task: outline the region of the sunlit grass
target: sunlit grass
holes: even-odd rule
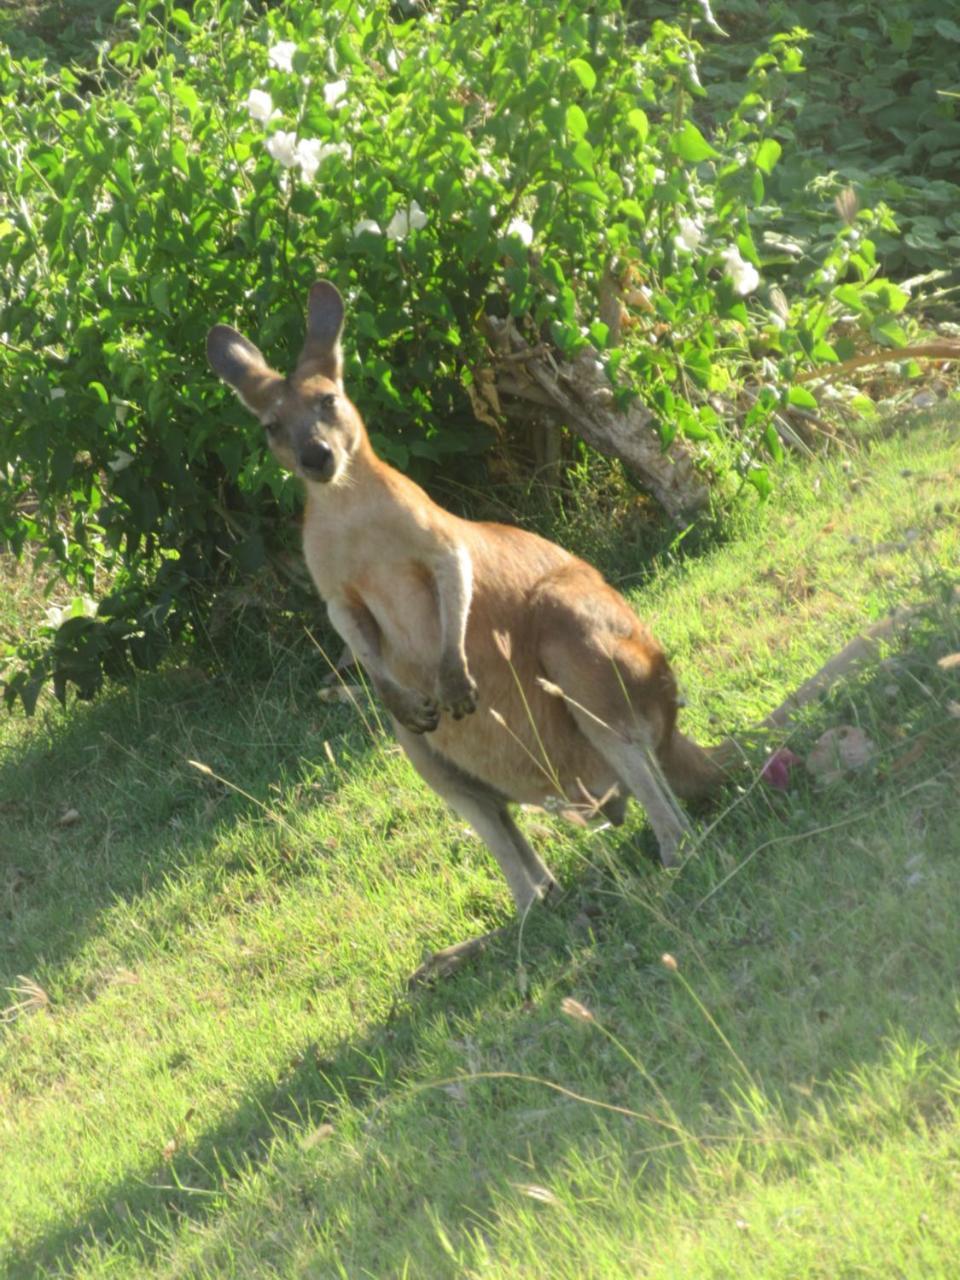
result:
[[[678,873],[658,872],[642,854],[648,837],[638,814],[625,831],[578,832],[538,813],[523,818],[568,892],[555,913],[534,913],[444,985],[410,994],[405,981],[427,951],[509,921],[510,897],[485,850],[419,783],[389,739],[368,731],[352,706],[320,700],[308,657],[279,650],[271,678],[174,669],[65,711],[45,698],[34,721],[0,721],[0,1169],[0,1256],[9,1275],[497,1277],[950,1275],[958,1250],[958,902],[960,675],[937,660],[960,648],[956,608],[942,594],[958,563],[956,413],[887,440],[852,462],[795,475],[782,504],[750,517],[736,540],[683,563],[666,561],[634,602],[670,650],[690,700],[684,722],[703,738],[754,722],[855,633],[895,604],[926,602],[908,639],[801,718],[790,742],[801,756],[827,727],[856,723],[876,746],[870,766],[825,790],[798,771],[787,794],[754,783],[765,748],[751,745],[753,772],[696,821],[701,845]],[[593,1020],[563,1013],[572,998]]]

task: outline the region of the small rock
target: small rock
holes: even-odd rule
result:
[[[846,725],[827,730],[818,740],[806,759],[807,770],[821,783],[829,784],[842,778],[845,773],[861,770],[875,755],[875,746],[863,730],[854,726]]]
[[[68,808],[57,821],[58,827],[69,827],[77,824],[81,819],[80,811],[74,808]]]

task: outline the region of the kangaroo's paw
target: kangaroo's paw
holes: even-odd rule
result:
[[[478,686],[467,670],[463,669],[441,676],[438,682],[438,702],[441,710],[450,713],[457,721],[476,710],[478,699]]]
[[[421,734],[432,732],[438,727],[440,716],[440,707],[434,699],[417,691],[396,686],[381,689],[381,695],[389,711],[401,725],[414,733]]]

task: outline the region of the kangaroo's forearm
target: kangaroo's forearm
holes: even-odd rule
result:
[[[434,563],[433,570],[439,608],[440,632],[441,639],[440,668],[442,672],[466,672],[465,644],[467,624],[473,589],[472,563],[467,549],[461,544],[452,548]]]

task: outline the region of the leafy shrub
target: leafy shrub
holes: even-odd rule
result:
[[[838,5],[816,0],[725,0],[715,8],[730,39],[724,39],[701,24],[709,50],[702,75],[709,94],[708,111],[724,111],[739,101],[743,76],[751,60],[749,46],[784,29],[807,28],[812,36],[805,44],[806,74],[793,83],[778,133],[786,152],[769,188],[783,212],[783,228],[807,246],[830,209],[822,198],[852,184],[866,205],[884,201],[895,211],[899,234],[880,229],[874,240],[886,274],[897,280],[941,271],[956,285],[960,278],[957,265],[960,244],[960,17],[939,0],[858,0]],[[673,0],[631,6],[646,21],[676,13]]]
[[[340,0],[319,5],[298,0],[260,14],[236,0],[200,0],[191,8],[124,3],[116,16],[123,34],[92,76],[0,52],[0,93],[5,143],[0,153],[3,331],[0,359],[9,424],[0,441],[0,537],[18,552],[38,545],[79,593],[103,594],[95,617],[84,611],[8,655],[7,701],[31,708],[45,679],[90,697],[106,675],[155,663],[172,635],[199,623],[230,574],[249,574],[287,538],[296,490],[264,453],[241,406],[225,398],[201,358],[207,326],[227,319],[252,335],[279,368],[290,366],[302,335],[302,296],[317,274],[332,275],[351,302],[347,380],[381,453],[402,468],[427,469],[485,450],[492,434],[470,411],[475,380],[489,364],[483,317],[510,315],[529,338],[568,360],[590,343],[622,403],[637,395],[654,413],[663,438],[690,441],[710,474],[770,491],[767,462],[782,453],[774,415],[784,406],[815,407],[811,393],[792,381],[800,364],[837,359],[831,326],[845,312],[877,339],[897,342],[906,294],[878,276],[874,230],[895,230],[887,211],[849,208],[802,270],[762,232],[781,216],[768,194],[791,82],[802,69],[799,33],[777,35],[750,65],[738,96],[705,134],[694,119],[704,96],[690,24],[657,22],[639,45],[618,2],[439,4],[433,12]],[[617,316],[602,318],[604,281],[613,281]],[[740,419],[725,416],[747,381],[749,407]]]

